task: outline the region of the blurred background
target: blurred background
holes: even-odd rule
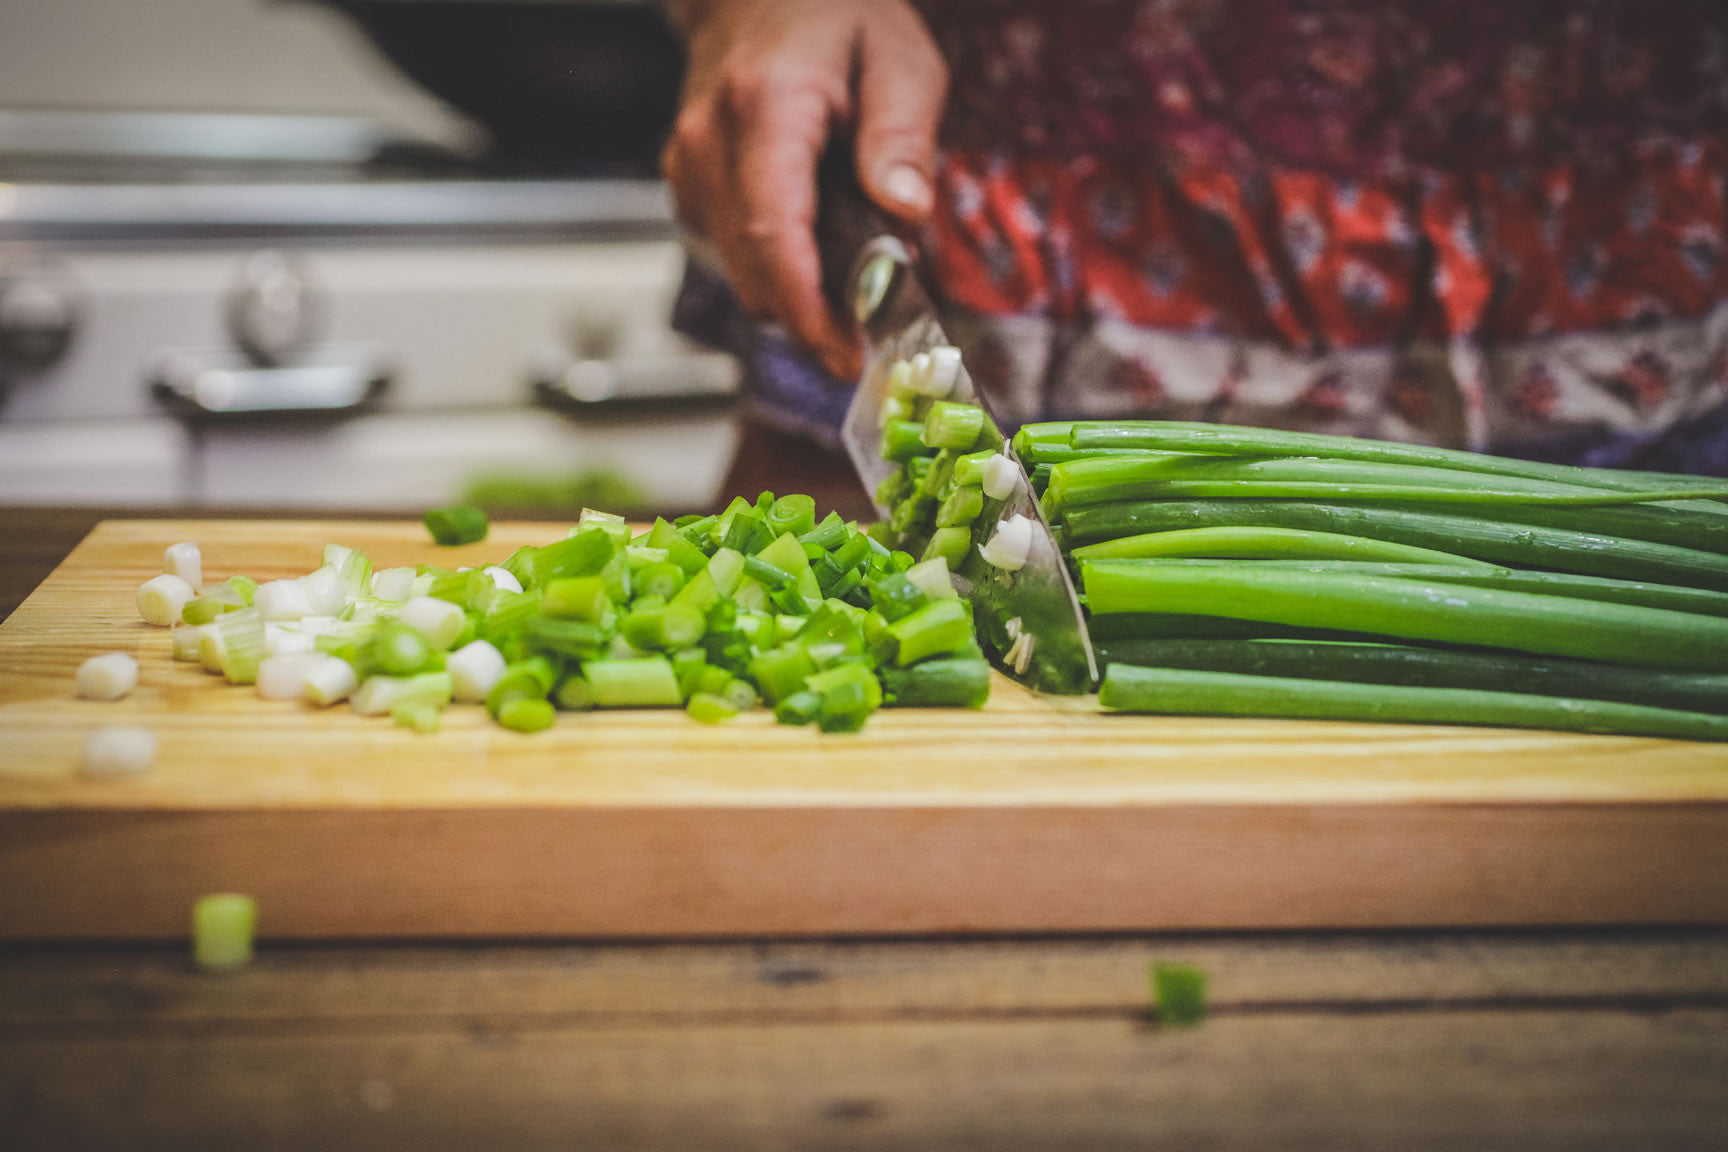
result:
[[[736,443],[737,361],[673,332],[670,319],[685,263],[656,161],[674,111],[682,61],[653,4],[609,0],[0,0],[0,504],[403,510],[470,498],[497,508],[558,514],[586,503],[621,511],[704,508],[717,497]]]

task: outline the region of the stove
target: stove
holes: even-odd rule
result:
[[[740,372],[732,357],[674,334],[668,320],[685,261],[664,188],[655,180],[575,173],[527,178],[426,146],[401,147],[366,124],[330,117],[0,113],[0,503],[167,504],[416,510],[483,491],[512,493],[517,507],[566,502],[591,489],[642,509],[698,509],[714,501],[737,439],[732,411]]]

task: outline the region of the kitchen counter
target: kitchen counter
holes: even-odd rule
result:
[[[16,1148],[87,1146],[506,1148],[1204,1147],[1343,1148],[1717,1148],[1728,1142],[1728,929],[1216,934],[842,941],[266,945],[250,970],[223,978],[192,973],[179,946],[92,944],[0,947],[0,1122]],[[104,513],[0,510],[0,618],[4,617]],[[1197,1030],[1161,1028],[1148,1010],[1147,971],[1153,962],[1195,963],[1210,976],[1212,1016]]]

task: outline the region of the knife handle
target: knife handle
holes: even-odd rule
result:
[[[832,312],[848,330],[859,324],[854,305],[861,255],[878,241],[891,238],[907,249],[899,226],[871,202],[857,179],[853,136],[838,132],[832,135],[818,166],[817,179],[818,198],[815,231],[823,292]]]

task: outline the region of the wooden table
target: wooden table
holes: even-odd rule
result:
[[[268,947],[247,971],[223,978],[192,973],[181,948],[135,944],[0,948],[0,1131],[4,1148],[124,1147],[365,1148],[1118,1148],[1720,1148],[1728,1145],[1728,930],[1308,933],[1011,939]],[[5,616],[103,513],[0,510],[0,617]],[[1162,1029],[1148,1012],[1147,975],[1152,962],[1196,963],[1210,976],[1212,1015],[1195,1030]]]

